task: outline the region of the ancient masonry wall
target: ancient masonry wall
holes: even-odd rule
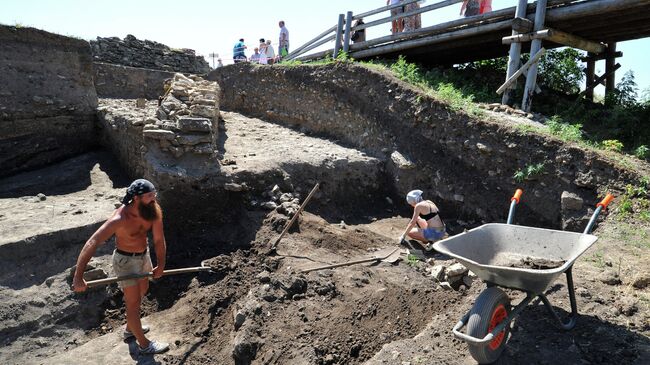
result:
[[[169,91],[158,108],[141,104],[139,109],[134,107],[121,110],[102,105],[98,110],[102,144],[111,150],[131,176],[151,176],[177,165],[190,169],[200,170],[213,159],[217,151],[219,108],[218,96],[220,91],[216,83],[203,80],[199,77],[187,77],[177,73],[169,85]]]
[[[41,30],[0,25],[0,110],[0,177],[51,163],[88,150],[95,144],[94,125],[97,98],[93,82],[91,50],[87,42],[46,32]]]
[[[99,37],[94,41],[90,41],[94,62],[100,62],[142,68],[184,73],[201,74],[205,74],[210,71],[209,63],[202,57],[196,55],[194,50],[190,49],[173,49],[163,44],[157,42],[146,40],[139,40],[132,35],[127,35],[123,40],[117,37],[113,37],[105,38]]]
[[[132,99],[142,98],[153,100],[164,94],[164,82],[174,76],[174,72],[139,68],[98,62],[94,62],[94,81],[98,97],[103,98],[109,98]]]
[[[451,110],[445,104],[423,94],[394,78],[360,66],[340,65],[283,67],[241,64],[220,68],[208,74],[208,79],[216,81],[222,86],[221,108],[296,127],[337,140],[341,143],[359,148],[371,155],[385,159],[398,191],[402,194],[416,188],[424,190],[427,197],[439,203],[450,218],[482,220],[488,222],[505,222],[512,193],[520,186],[525,192],[517,213],[517,221],[522,224],[540,225],[577,230],[584,228],[589,208],[593,207],[606,188],[622,188],[625,182],[636,179],[592,151],[541,136],[530,134]],[[544,163],[543,171],[533,179],[518,183],[512,178],[515,172],[530,165]]]

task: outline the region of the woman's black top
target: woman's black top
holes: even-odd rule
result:
[[[429,220],[433,218],[438,215],[438,211],[434,212],[429,211],[431,212],[429,213],[424,215],[421,213],[418,215],[422,218],[428,221]],[[430,206],[430,210],[432,209]]]

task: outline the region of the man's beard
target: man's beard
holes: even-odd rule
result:
[[[148,204],[139,203],[138,207],[138,211],[140,215],[144,220],[149,221],[153,221],[162,216],[162,212],[160,207],[155,200]]]

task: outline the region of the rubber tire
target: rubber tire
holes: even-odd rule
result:
[[[489,287],[480,294],[470,312],[470,316],[467,326],[467,334],[473,337],[481,339],[485,337],[488,332],[493,315],[496,309],[501,305],[505,308],[506,314],[510,314],[510,300],[506,293],[502,290],[496,287]],[[479,345],[473,345],[468,343],[470,353],[475,360],[480,364],[489,364],[495,362],[499,357],[505,348],[511,326],[506,326],[503,332],[504,334],[498,347],[493,349],[489,344]]]

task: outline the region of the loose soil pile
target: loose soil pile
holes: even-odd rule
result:
[[[525,257],[518,260],[520,261],[510,263],[504,266],[519,268],[532,269],[539,270],[553,269],[561,266],[567,261],[563,260],[558,261],[540,258]]]

